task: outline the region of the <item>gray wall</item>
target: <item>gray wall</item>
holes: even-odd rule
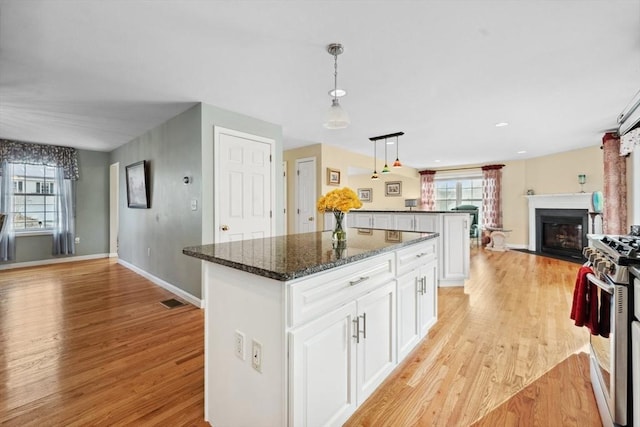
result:
[[[119,162],[119,258],[175,286],[196,297],[201,299],[201,270],[200,261],[182,254],[183,247],[200,243],[202,218],[200,203],[202,187],[201,170],[201,106],[197,105],[111,152],[111,164]],[[150,164],[150,209],[135,209],[127,207],[125,166],[146,159]],[[194,182],[189,185],[182,184],[185,174],[193,177]],[[198,201],[198,210],[192,211],[190,205],[193,198]]]
[[[80,243],[76,245],[76,256],[100,254],[107,254],[109,250],[108,232],[109,228],[109,153],[83,150],[78,150],[78,156],[80,179],[75,183],[76,193],[76,236],[80,237]],[[26,262],[60,258],[52,255],[52,235],[23,236],[17,236],[16,241],[16,258],[15,262]]]
[[[201,287],[201,261],[181,254],[184,247],[213,242],[213,132],[214,125],[275,139],[274,162],[276,169],[276,208],[276,234],[282,234],[284,219],[283,211],[282,152],[282,131],[280,126],[204,104],[198,104],[193,107],[117,149],[111,153],[111,164],[120,162],[119,231],[119,258],[175,286],[197,298],[202,298]],[[127,207],[125,177],[126,166],[141,160],[148,160],[150,165],[151,209],[131,209]],[[182,178],[187,175],[193,178],[193,184],[184,185]],[[199,207],[196,211],[191,211],[191,202],[195,199]]]

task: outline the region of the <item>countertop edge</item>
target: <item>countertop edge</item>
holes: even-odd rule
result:
[[[439,237],[441,234],[433,232],[427,235],[418,237],[409,241],[402,242],[392,245],[362,253],[350,256],[334,261],[315,265],[311,267],[299,270],[282,273],[236,262],[226,259],[205,254],[197,251],[200,248],[207,245],[184,247],[182,251],[183,254],[189,256],[202,260],[232,268],[249,273],[280,281],[288,281],[297,279],[334,268],[346,265],[384,253],[389,252]]]

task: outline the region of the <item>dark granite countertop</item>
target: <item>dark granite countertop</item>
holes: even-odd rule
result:
[[[349,212],[351,213],[355,213],[359,212],[364,213],[406,213],[429,214],[433,214],[446,213],[450,214],[467,213],[473,213],[476,211],[470,210],[458,210],[454,211],[450,210],[446,211],[435,211],[413,210],[406,209],[404,210],[373,210],[356,209]]]
[[[421,233],[401,231],[358,229],[349,228],[346,248],[334,250],[330,231],[295,234],[275,237],[189,247],[183,249],[183,254],[237,269],[261,276],[283,281],[292,280],[364,259],[379,254],[438,237],[438,233]]]

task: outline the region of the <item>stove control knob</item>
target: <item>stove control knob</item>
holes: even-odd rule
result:
[[[590,254],[589,255],[589,260],[592,264],[595,263],[596,259],[600,258],[599,257],[597,252],[595,251]]]
[[[585,247],[583,250],[583,256],[588,259],[590,255],[594,252],[594,248],[590,247]]]

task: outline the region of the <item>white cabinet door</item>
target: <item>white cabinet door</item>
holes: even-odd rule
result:
[[[372,215],[370,214],[354,212],[350,212],[348,215],[348,226],[352,228],[373,228],[373,222]]]
[[[438,224],[439,214],[417,214],[415,220],[414,227],[415,231],[422,232],[439,232],[439,228]]]
[[[468,278],[469,266],[469,248],[470,240],[469,231],[470,219],[468,215],[442,214],[442,221],[443,249],[442,257],[443,265],[442,278],[446,280],[456,280],[463,281]]]
[[[400,213],[398,214],[394,214],[394,220],[393,229],[397,230],[406,231],[413,231],[414,227],[415,219],[413,214],[404,214]]]
[[[438,282],[437,261],[433,260],[420,269],[420,277],[422,280],[422,287],[418,295],[418,312],[419,334],[420,338],[424,337],[432,326],[437,322],[437,294]]]
[[[413,270],[397,279],[397,338],[398,360],[402,360],[415,346],[420,341],[419,308],[419,297],[418,293],[419,287],[419,270]]]
[[[357,348],[357,401],[359,406],[377,388],[393,369],[396,365],[395,344],[395,282],[394,280],[357,300],[358,314],[356,325],[358,329]]]
[[[355,337],[356,302],[354,301],[341,307],[306,325],[290,333],[290,347],[292,351],[290,369],[290,381],[291,387],[289,391],[290,411],[290,426],[315,426],[342,425],[356,409],[356,358]]]
[[[383,229],[387,230],[389,229],[393,229],[393,222],[391,214],[373,214],[373,228],[379,229]]]

